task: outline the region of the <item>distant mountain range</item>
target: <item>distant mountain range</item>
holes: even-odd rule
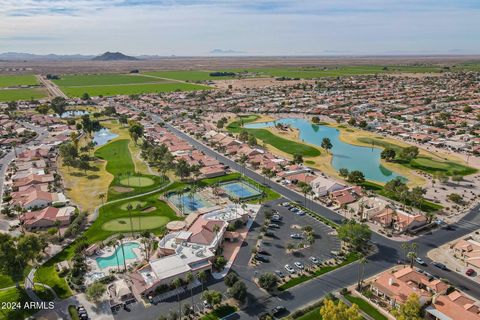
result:
[[[95,61],[123,61],[121,60],[129,61],[140,60],[139,58],[125,55],[119,52],[106,52],[102,54],[97,56],[93,55],[80,55],[82,54],[66,55],[51,54],[41,55],[28,53],[9,52],[5,53],[0,53],[0,60],[3,61],[86,61],[90,60]],[[141,58],[154,58],[157,56],[143,56]]]
[[[95,61],[133,61],[140,60],[137,58],[132,56],[128,56],[122,53],[118,52],[106,52],[101,55],[97,56],[90,60]]]

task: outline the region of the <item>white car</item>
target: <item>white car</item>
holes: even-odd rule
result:
[[[289,273],[293,273],[291,274],[295,273],[295,271],[293,267],[292,267],[288,264],[284,267]]]
[[[297,268],[302,269],[304,269],[304,265],[300,262],[294,262],[294,264]]]
[[[312,256],[310,257],[309,258],[309,259],[312,263],[317,264],[321,263],[320,262],[316,257]]]

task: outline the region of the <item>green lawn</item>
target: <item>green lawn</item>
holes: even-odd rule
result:
[[[68,306],[68,311],[70,316],[72,320],[80,320],[80,317],[78,312],[76,308],[77,307],[73,305],[69,305],[71,306]]]
[[[146,77],[141,75],[117,74],[87,74],[83,75],[62,75],[60,80],[52,80],[55,84],[61,87],[88,86],[106,85],[127,84],[150,83],[163,83],[168,82],[168,80],[157,78],[150,77]]]
[[[295,319],[298,320],[322,320],[322,318],[320,314],[320,308],[322,307],[318,307],[314,309]]]
[[[289,140],[278,136],[265,129],[245,129],[250,133],[254,135],[257,139],[262,140],[264,143],[269,144],[278,149],[284,152],[292,155],[297,154],[301,154],[306,157],[314,157],[320,155],[320,150],[311,146]],[[231,123],[227,126],[227,130],[233,133],[237,133],[241,131],[244,124],[255,121],[259,117],[256,115],[250,115],[248,116],[244,116],[240,119]]]
[[[389,192],[385,191],[384,187],[378,184],[368,181],[366,181],[360,185],[367,190],[373,191],[383,196],[391,199],[397,201],[401,200],[397,194],[393,194]],[[407,199],[407,204],[421,210],[425,212],[434,212],[438,211],[444,207],[439,204],[427,200],[423,200],[419,205],[412,203]]]
[[[388,318],[381,313],[373,306],[365,300],[359,297],[355,297],[350,295],[345,295],[345,298],[352,303],[356,304],[361,310],[376,320],[387,320]]]
[[[200,70],[181,70],[179,71],[165,71],[147,72],[144,74],[164,78],[177,80],[188,81],[197,81],[214,80],[231,79],[234,77],[228,76],[209,76],[212,71]]]
[[[12,279],[12,278],[6,275],[4,275],[0,274],[0,289],[3,288],[5,288],[15,286],[15,282]],[[31,269],[31,266],[28,266],[24,271],[24,278],[27,276]],[[22,281],[23,283],[23,280]]]
[[[12,101],[23,100],[40,99],[46,97],[47,93],[45,89],[41,88],[22,88],[18,89],[0,89],[0,101]]]
[[[421,155],[409,162],[406,162],[399,159],[393,160],[413,170],[419,170],[430,174],[434,174],[443,173],[447,175],[467,175],[475,173],[477,170],[473,168],[447,160],[443,161],[436,160],[426,156]],[[378,146],[384,148],[390,148],[394,149],[397,155],[401,153],[402,147],[398,145],[384,141],[380,139],[370,138],[358,138],[357,140],[360,142],[369,144],[374,146]]]
[[[298,276],[289,280],[280,286],[279,287],[279,291],[284,291],[289,289],[304,282],[308,281],[312,279],[320,276],[324,274],[332,271],[349,264],[359,259],[359,255],[356,253],[349,253],[346,258],[343,262],[335,266],[324,266],[317,269],[311,274],[306,274]]]
[[[0,319],[11,320],[18,320],[27,318],[33,314],[39,310],[37,310],[24,308],[24,303],[31,301],[23,288],[20,289],[14,288],[10,289],[0,291],[0,303],[15,303],[13,308],[0,308]]]
[[[106,85],[90,86],[68,87],[62,86],[61,88],[64,93],[71,97],[79,97],[86,93],[87,93],[91,96],[103,96],[126,95],[136,94],[157,93],[167,92],[184,91],[211,90],[211,87],[188,83],[175,82],[177,83],[146,83],[119,85]]]
[[[134,206],[131,212],[134,228],[134,232],[140,232],[144,230],[149,230],[156,234],[160,234],[164,231],[164,227],[170,220],[179,220],[174,211],[163,201],[159,200],[161,193],[157,193],[149,195],[143,196],[134,199],[145,204],[142,206]],[[93,243],[104,240],[115,233],[121,232],[130,233],[130,216],[128,211],[122,209],[131,199],[117,202],[104,205],[99,210],[99,216],[88,230],[84,233],[89,243]],[[138,228],[139,224],[138,218],[143,218],[141,223],[141,230]],[[144,209],[154,207],[154,210],[148,212]],[[121,220],[124,222],[119,222]]]
[[[214,310],[210,313],[200,318],[202,320],[218,320],[223,318],[237,311],[237,309],[233,306],[228,305],[224,305],[224,306],[219,307]]]
[[[129,139],[123,139],[110,142],[95,151],[95,156],[107,161],[106,170],[114,176],[114,179],[110,185],[109,190],[108,197],[108,201],[124,198],[154,190],[159,188],[168,182],[161,179],[161,177],[152,175],[143,175],[135,172],[135,166],[128,146],[130,141]],[[118,189],[118,187],[128,187],[125,189]]]

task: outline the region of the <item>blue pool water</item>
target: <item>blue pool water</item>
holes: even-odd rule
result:
[[[185,214],[189,214],[201,208],[213,206],[209,201],[199,194],[197,193],[194,194],[193,197],[187,192],[182,195],[176,194],[177,193],[168,196],[168,200],[174,204],[177,208]]]
[[[395,178],[400,176],[381,165],[380,158],[381,149],[357,146],[343,142],[339,139],[339,131],[331,127],[320,125],[316,125],[304,119],[285,118],[274,122],[253,123],[245,125],[246,128],[262,128],[275,126],[275,123],[287,124],[294,128],[299,130],[300,139],[305,142],[314,145],[321,146],[322,139],[326,137],[330,139],[333,146],[330,151],[333,155],[332,164],[335,169],[346,168],[351,171],[358,170],[364,173],[366,179],[382,182],[387,182]]]
[[[250,198],[255,197],[261,195],[262,192],[258,189],[251,185],[243,181],[236,181],[234,182],[229,182],[221,185],[220,188],[226,192],[226,193],[232,197],[242,199]]]
[[[122,250],[121,246],[118,246],[115,251],[115,253],[110,256],[106,257],[99,257],[95,259],[101,270],[108,267],[117,267],[117,255],[118,257],[118,264],[123,267],[124,261],[123,252],[124,250],[126,259],[134,259],[138,256],[133,252],[133,248],[139,248],[140,244],[132,242],[128,242],[123,244],[123,251]]]
[[[118,137],[118,135],[114,133],[113,133],[107,128],[102,128],[102,129],[94,133],[93,137],[93,141],[95,142],[97,146],[101,146],[107,143],[111,140],[117,137]]]

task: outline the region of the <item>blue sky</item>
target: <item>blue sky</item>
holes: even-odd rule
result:
[[[240,55],[333,55],[337,54],[356,55],[381,54],[480,54],[480,0],[474,0],[230,0],[0,0],[0,52],[13,51],[17,52],[73,54],[95,54],[107,51],[120,51],[133,55],[147,54],[170,55],[211,55],[214,49]]]

